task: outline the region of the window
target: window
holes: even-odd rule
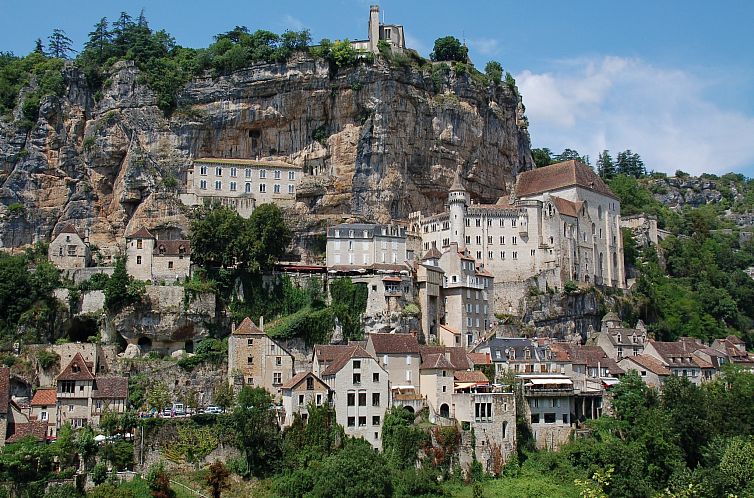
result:
[[[354,427],[355,425],[355,417],[348,417],[347,420],[347,426],[350,427]]]
[[[514,251],[513,250],[512,257],[514,260],[517,259],[517,253],[518,252]]]
[[[556,421],[556,417],[555,413],[545,413],[544,416],[544,423],[549,424],[554,424]]]
[[[481,245],[481,236],[476,236],[475,240],[477,245]]]
[[[168,269],[173,269],[174,265],[173,266],[173,261],[169,261],[168,264]]]
[[[143,243],[142,239],[137,239],[137,249],[142,249],[143,247]]]
[[[259,173],[259,178],[262,179],[266,178],[266,169],[261,169]]]
[[[366,416],[359,416],[358,421],[359,428],[360,427],[365,427],[367,424],[367,420]]]
[[[295,172],[293,171],[289,171],[288,174],[288,180],[295,180]]]
[[[354,385],[358,385],[361,384],[361,374],[359,373],[354,373],[353,376],[353,383]]]
[[[281,177],[281,171],[279,170],[274,170],[274,178],[275,180],[279,180]]]
[[[361,361],[359,360],[354,360],[352,365],[353,367],[353,369],[360,369],[361,367]]]
[[[470,244],[471,238],[470,236],[466,236],[465,239],[466,244]]]
[[[515,245],[517,244],[517,238],[518,237],[514,236],[512,238],[512,244]]]
[[[291,194],[295,193],[295,188],[293,184],[289,184],[288,187],[288,193]]]
[[[493,259],[494,252],[492,251],[488,251],[488,259]]]
[[[245,170],[245,178],[251,178],[251,169],[247,168]]]
[[[309,390],[313,390],[314,388],[314,380],[312,377],[308,377],[306,380],[306,389]]]
[[[562,418],[563,424],[564,424],[568,425],[568,418],[569,418],[568,414],[564,413],[563,415],[562,413]]]
[[[142,256],[137,256],[137,262],[136,260],[137,264],[138,265],[142,264]]]
[[[532,414],[531,415],[531,423],[534,424],[538,424],[540,420],[540,418],[539,414],[535,413],[534,413]]]
[[[380,393],[372,393],[372,406],[375,407],[379,407],[380,405]]]
[[[245,193],[250,193],[251,191],[251,183],[247,182],[246,184],[245,182]]]
[[[475,403],[475,422],[492,422],[492,402],[483,402],[481,403]]]
[[[248,356],[247,359],[247,364],[251,365],[252,363],[253,365],[253,358],[252,356]]]
[[[551,399],[551,407],[559,407],[560,405],[560,400],[556,398],[552,398],[554,399]]]
[[[207,181],[205,180],[201,180],[200,183],[200,189],[202,190],[206,190],[207,188]]]
[[[230,176],[232,177],[236,177],[237,175],[237,168],[235,167],[231,167],[230,172]]]
[[[234,192],[235,191],[237,191],[237,182],[233,181],[231,181],[230,184],[230,190]]]
[[[222,175],[222,168],[220,167],[216,167],[216,176],[221,177]]]
[[[266,191],[266,184],[260,183],[259,186],[259,192],[261,193],[265,193]]]
[[[277,193],[276,194],[280,193],[280,186],[279,184],[275,184],[273,188],[273,193]]]
[[[318,406],[321,405],[322,401],[322,396],[321,394],[317,394],[316,397],[316,403]]]
[[[380,373],[376,372],[374,373],[373,374],[373,382],[379,382],[380,378],[379,374]]]
[[[359,406],[366,406],[366,398],[367,400],[366,392],[360,392],[358,395],[358,402]]]
[[[487,238],[488,240],[488,244],[493,244],[493,238],[492,236],[488,236]]]
[[[372,419],[372,425],[375,426],[379,426],[380,424],[380,416],[373,416]]]
[[[68,412],[73,412],[74,408],[74,405],[68,405]]]
[[[207,167],[205,166],[201,166],[200,169],[200,175],[207,175]]]
[[[355,393],[351,392],[350,391],[347,395],[347,406],[355,406]]]
[[[511,221],[511,225],[512,227],[516,227],[517,225],[517,221],[516,219],[512,219]]]
[[[276,365],[278,366],[282,365],[282,357],[278,356],[276,358]]]
[[[44,421],[48,420],[48,412],[44,411],[40,413],[40,420]]]
[[[220,181],[215,181],[215,190],[219,190],[218,191],[222,189],[222,182]]]

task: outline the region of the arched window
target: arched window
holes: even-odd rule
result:
[[[601,220],[602,220],[603,211],[602,210],[602,205],[598,206],[598,219]]]

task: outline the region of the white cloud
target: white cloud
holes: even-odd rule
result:
[[[296,31],[300,31],[306,28],[305,27],[304,23],[299,19],[289,14],[287,14],[282,21],[283,26],[291,30]]]
[[[483,55],[490,56],[496,55],[500,49],[500,45],[499,40],[491,38],[481,38],[479,39],[469,39],[468,42],[469,46],[473,48],[476,51]]]
[[[538,147],[546,146],[557,152],[568,146],[594,158],[605,147],[615,153],[629,148],[641,155],[648,168],[670,173],[678,169],[698,174],[703,172],[720,173],[754,168],[754,117],[720,107],[708,95],[720,90],[713,81],[682,70],[655,67],[641,60],[616,57],[603,57],[560,61],[553,72],[537,73],[526,70],[515,76],[526,106],[533,143]]]

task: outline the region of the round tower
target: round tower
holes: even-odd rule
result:
[[[463,185],[461,178],[460,171],[457,171],[452,185],[449,190],[449,197],[448,201],[449,207],[450,229],[450,242],[456,242],[459,248],[465,248],[465,226],[466,209],[469,202],[469,196]]]

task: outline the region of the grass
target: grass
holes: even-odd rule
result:
[[[580,496],[577,488],[571,484],[563,484],[550,477],[538,475],[524,475],[514,478],[505,478],[493,479],[482,482],[483,498],[576,498]],[[444,490],[454,498],[473,498],[473,485],[454,482],[445,485]]]

